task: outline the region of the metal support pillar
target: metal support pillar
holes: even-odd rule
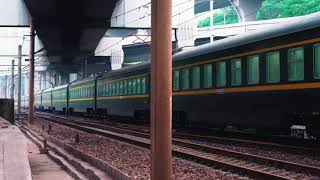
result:
[[[152,57],[151,64],[151,132],[151,180],[168,180],[172,178],[172,127],[172,0],[151,0],[152,9],[151,28],[152,28],[151,57]]]
[[[214,18],[213,13],[214,15],[213,11],[214,13],[214,1],[212,0],[210,0],[210,31],[209,35],[210,34],[213,32],[214,24]],[[210,41],[211,43],[215,40],[214,39],[213,35],[210,35]]]
[[[18,91],[17,95],[18,93],[17,102],[18,100],[17,105],[17,113],[18,119],[20,118],[21,108],[21,78],[22,80],[21,75],[21,67],[22,51],[22,45],[19,45],[18,48],[18,87],[17,91]]]
[[[29,71],[29,107],[28,120],[30,124],[33,124],[33,115],[34,97],[34,52],[35,40],[34,25],[31,19],[30,28],[30,46]]]
[[[10,99],[14,99],[14,68],[15,62],[16,61],[12,60],[11,71],[11,79],[10,94]]]
[[[5,76],[4,90],[4,98],[7,99],[7,91],[8,85],[7,80],[7,76]]]

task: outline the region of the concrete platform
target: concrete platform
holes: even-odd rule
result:
[[[15,126],[10,124],[5,120],[0,117],[0,180],[32,180],[31,172],[28,158],[27,145],[27,140],[23,133],[19,129],[19,128]]]
[[[28,140],[28,148],[30,167],[31,165],[32,179],[35,180],[74,180],[74,178],[69,175],[63,168],[51,159],[49,158],[47,154],[40,154],[38,146],[35,144],[30,140]]]

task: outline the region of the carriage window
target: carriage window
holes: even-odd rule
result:
[[[111,81],[108,85],[109,86],[108,90],[109,88],[109,96],[112,96],[113,92],[113,89]]]
[[[280,80],[280,54],[277,50],[276,52],[271,52],[266,54],[266,79],[267,77],[266,81],[269,83],[273,83],[281,81]]]
[[[103,96],[104,91],[105,93],[105,89],[104,85],[100,85],[100,92],[98,92],[98,96]],[[84,90],[84,97],[85,95],[85,88]]]
[[[88,87],[88,97],[92,96],[91,95],[91,89],[92,88]],[[79,98],[79,93],[78,96]],[[78,88],[78,90],[79,90],[79,89]]]
[[[136,82],[137,90],[137,94],[141,94],[141,79],[139,78],[137,78]]]
[[[108,83],[106,83],[105,86],[105,96],[109,96],[109,90],[110,92],[109,88]]]
[[[142,87],[141,90],[142,88],[142,93],[146,93],[147,92],[146,89],[146,77],[143,77],[141,82],[142,86]]]
[[[226,86],[226,63],[224,62],[218,62],[216,65],[216,83],[217,87],[222,87]]]
[[[128,93],[128,81],[126,80],[124,80],[123,87],[124,90],[123,95],[127,95]]]
[[[103,95],[106,96],[108,96],[108,85],[106,84],[104,84],[105,90]]]
[[[132,93],[132,81],[130,78],[128,81],[128,95],[131,95]]]
[[[123,95],[123,81],[120,81],[120,90],[119,95]]]
[[[182,70],[182,89],[185,90],[189,89],[189,69],[186,68]]]
[[[197,67],[193,67],[192,70],[192,89],[199,89],[200,87],[200,68],[198,65]]]
[[[136,85],[136,79],[132,79],[132,94],[136,94],[136,88],[137,90]]]
[[[118,81],[117,84],[117,96],[121,95],[120,94],[120,81]]]
[[[316,79],[320,79],[320,44],[316,44],[314,47],[314,78]]]
[[[297,48],[293,48],[288,50],[288,80],[291,81],[297,81],[304,80],[304,51],[303,47],[299,47]]]
[[[204,66],[204,88],[211,88],[213,84],[212,83],[212,64],[207,64],[205,65]]]
[[[89,91],[88,97],[92,96],[91,95],[91,89],[92,88],[88,87],[88,91]],[[79,96],[80,96],[80,95],[79,94]]]
[[[239,59],[235,59],[237,60],[232,60],[231,63],[231,75],[232,73],[231,80],[231,85],[241,85],[242,78],[241,73],[241,60]]]
[[[248,60],[247,64],[248,62],[247,71],[248,75],[247,80],[248,80],[248,84],[258,84],[259,82],[260,77],[259,76],[259,56],[250,56],[249,58],[248,56]]]
[[[180,78],[179,80],[180,76],[180,71],[179,70],[175,70],[173,74],[173,89],[174,91],[178,91],[180,88]]]
[[[99,85],[97,90],[98,92],[98,96],[102,96],[101,95],[103,91],[103,86]],[[85,90],[85,89],[84,88],[84,90]],[[85,94],[84,93],[84,95],[85,95]]]
[[[112,86],[113,91],[112,95],[115,96],[116,96],[116,83],[114,82],[113,81]]]

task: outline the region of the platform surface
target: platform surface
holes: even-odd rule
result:
[[[52,160],[45,154],[40,154],[39,149],[31,140],[28,140],[28,146],[29,160],[31,168],[32,176],[33,180],[74,180],[74,178],[69,175],[62,167]]]
[[[0,117],[0,180],[32,180],[30,167],[28,158],[27,145],[27,140],[18,127],[10,124]]]

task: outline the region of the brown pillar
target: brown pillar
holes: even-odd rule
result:
[[[151,55],[151,120],[151,174],[151,180],[168,180],[172,178],[172,149],[171,145],[172,113],[172,0],[151,0],[152,10],[152,19],[151,26],[152,30]]]
[[[34,26],[32,21],[31,19],[30,28],[30,47],[29,64],[29,109],[28,120],[30,124],[33,124],[33,115],[34,97],[34,50],[35,40],[34,42],[35,37],[34,30]]]

